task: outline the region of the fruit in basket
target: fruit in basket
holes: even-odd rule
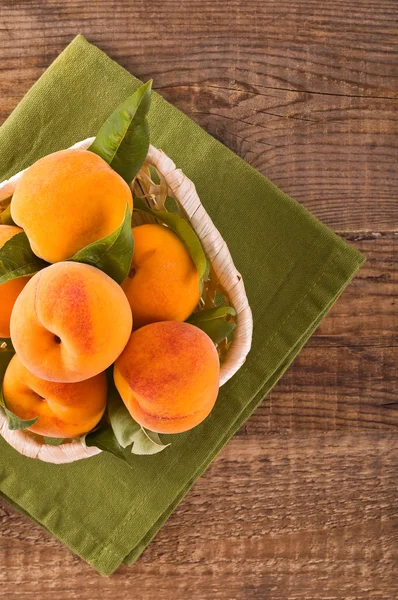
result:
[[[183,242],[172,230],[162,225],[154,224],[137,225],[133,230],[135,244],[131,272],[122,284],[132,310],[135,328],[154,322],[167,320],[184,321],[193,311],[200,299],[200,289],[198,272]]]
[[[95,376],[113,363],[125,347],[132,329],[132,318],[130,306],[122,289],[117,283],[100,270],[88,265],[74,262],[60,262],[45,268],[32,277],[16,301],[11,317],[11,339],[22,363],[37,376],[50,381],[67,382],[76,382]]]
[[[10,319],[12,310],[15,302],[18,296],[28,281],[28,277],[19,277],[7,281],[0,285],[0,337],[10,338]],[[8,225],[0,225],[0,248],[15,235],[22,232],[20,228]]]
[[[25,230],[34,253],[52,264],[72,257],[84,247],[108,235],[117,229],[123,221],[127,203],[132,211],[132,194],[128,185],[102,158],[90,151],[71,149],[53,153],[42,158],[32,165],[22,176],[16,187],[11,204],[11,214],[14,221]]]
[[[152,431],[160,433],[177,433],[189,430],[197,425],[207,417],[212,409],[217,397],[219,385],[219,360],[217,351],[212,341],[203,331],[188,323],[173,321],[165,321],[148,325],[133,332],[126,347],[115,363],[114,370],[114,378],[116,386],[130,414],[138,423]]]
[[[38,416],[37,422],[28,429],[40,435],[53,437],[72,438],[90,431],[100,420],[106,407],[107,391],[107,382],[105,372],[84,381],[73,383],[57,383],[41,379],[29,371],[21,362],[18,355],[14,355],[6,370],[3,383],[3,393],[7,408],[22,419],[30,420]]]

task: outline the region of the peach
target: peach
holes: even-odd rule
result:
[[[10,338],[10,319],[12,310],[15,302],[18,296],[28,281],[30,277],[18,277],[10,280],[0,285],[0,337]],[[4,225],[0,225],[0,248],[10,239],[15,235],[22,232],[22,229],[14,226]]]
[[[169,320],[184,321],[194,310],[200,298],[199,276],[196,268],[186,248],[180,238],[170,229],[162,225],[152,224],[146,224],[132,228],[135,244],[131,270],[129,275],[121,285],[124,290],[130,303],[133,315],[135,328],[157,321]]]
[[[172,321],[149,324],[133,332],[126,347],[115,363],[114,370],[114,378],[115,384],[130,414],[138,423],[152,431],[163,433],[179,433],[193,428],[206,418],[212,409],[217,398],[219,385],[219,358],[213,342],[203,331],[188,323]]]
[[[113,363],[122,351],[128,341],[132,327],[131,311],[126,297],[119,285],[103,272],[89,265],[72,262],[60,262],[45,268],[33,276],[15,302],[11,317],[11,339],[22,363],[38,377],[51,381],[64,382],[75,382],[87,379],[103,371]]]
[[[24,229],[29,239],[32,250],[38,256],[51,263],[58,262],[70,258],[85,246],[106,236],[118,228],[122,224],[127,204],[132,211],[132,194],[128,185],[102,158],[92,152],[74,149],[56,152],[40,159],[25,172],[16,187],[11,204],[11,214],[14,221]]]
[[[39,416],[38,421],[28,429],[37,434],[53,437],[72,438],[83,434],[91,430],[100,420],[105,410],[107,397],[107,381],[105,373],[101,373],[92,378],[76,383],[59,383],[47,381],[39,378],[28,370],[21,362],[18,355],[14,355],[7,368],[3,382],[3,394],[8,409],[21,418],[27,420]]]

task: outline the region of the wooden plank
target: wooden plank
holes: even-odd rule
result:
[[[396,101],[272,90],[264,95],[258,87],[248,93],[243,83],[239,82],[240,89],[220,90],[214,85],[205,86],[205,94],[201,85],[194,90],[189,85],[181,88],[179,94],[185,98],[181,108],[201,125],[270,179],[284,191],[300,202],[326,224],[341,231],[383,231],[396,230],[398,222],[397,207],[394,197],[397,182],[395,165],[398,157],[397,135]],[[171,99],[181,107],[181,102],[174,89]]]
[[[398,233],[384,234],[376,232],[367,234],[353,233],[342,236],[365,255],[366,262],[354,279],[344,292],[314,335],[308,342],[307,347],[319,346],[323,348],[327,347],[352,346],[363,348],[367,346],[397,346],[398,330],[398,313],[396,301],[398,294],[398,251]]]
[[[398,389],[396,373],[398,352],[396,348],[350,347],[328,348],[304,348],[291,368],[260,406],[253,417],[246,426],[246,432],[250,429],[256,433],[264,431],[293,432],[339,431],[350,432],[353,436],[362,431],[396,431],[398,426]]]
[[[175,0],[149,2],[88,3],[82,0],[64,3],[51,0],[44,3],[36,1],[22,3],[3,3],[0,9],[2,41],[0,46],[2,103],[0,116],[3,120],[34,81],[79,30],[133,73],[145,79],[153,76],[155,88],[213,134],[331,226],[341,231],[388,231],[397,229],[397,105],[398,50],[393,41],[398,8],[395,0],[383,0],[381,10],[368,0],[332,1],[301,0],[297,2],[262,0],[209,3],[203,0],[182,3]]]
[[[234,438],[165,526],[134,568],[121,567],[113,578],[104,579],[39,528],[2,506],[0,510],[0,582],[8,600],[53,600],[54,596],[79,600],[91,600],[99,591],[104,599],[151,598],[161,592],[163,600],[209,599],[260,600],[324,598],[331,600],[395,598],[398,591],[396,572],[397,559],[397,506],[396,502],[398,434],[359,433],[355,436],[336,433],[326,434],[277,434],[249,435]]]

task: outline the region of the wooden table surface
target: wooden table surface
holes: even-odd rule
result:
[[[141,79],[154,78],[154,88],[367,255],[367,263],[281,381],[198,482],[134,567],[121,567],[111,579],[100,576],[48,534],[5,505],[0,505],[0,598],[7,600],[109,600],[161,598],[165,600],[368,599],[393,600],[398,597],[398,442],[396,266],[398,211],[397,135],[398,131],[398,0],[212,0],[112,1],[62,0],[2,1],[0,9],[0,117],[3,121],[32,84],[75,34],[80,32]]]

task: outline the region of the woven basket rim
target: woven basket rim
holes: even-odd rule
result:
[[[252,315],[241,274],[236,269],[226,243],[202,205],[193,183],[162,150],[150,145],[146,162],[155,167],[164,177],[172,193],[183,207],[193,228],[201,241],[205,252],[217,276],[228,295],[231,304],[236,310],[236,325],[232,342],[220,371],[220,386],[227,382],[242,366],[251,347],[253,327]],[[0,411],[0,433],[8,443],[25,456],[52,463],[62,464],[91,457],[102,451],[94,447],[87,448],[80,439],[56,446],[42,443],[39,436],[33,436],[27,431],[9,431],[5,414]],[[0,184],[0,200],[12,195],[17,183],[26,168]],[[74,144],[71,149],[87,149],[95,138],[91,137]]]

